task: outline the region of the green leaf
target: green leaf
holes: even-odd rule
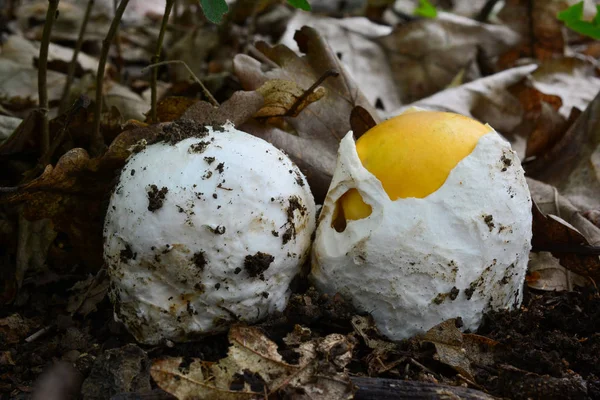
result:
[[[600,26],[595,25],[591,22],[585,21],[576,21],[565,24],[567,27],[578,33],[592,38],[600,41]]]
[[[414,10],[414,14],[422,17],[429,18],[435,18],[437,15],[437,11],[435,7],[427,0],[419,0],[419,6]]]
[[[596,26],[600,27],[600,5],[596,5],[596,15],[595,17],[592,21],[592,23]]]
[[[597,12],[595,18],[591,21],[584,21],[583,16],[584,2],[582,1],[562,11],[557,14],[557,19],[564,22],[567,27],[580,34],[599,40],[600,38],[600,5],[596,5]]]
[[[566,23],[567,24],[573,22],[582,20],[583,16],[584,5],[584,1],[582,1],[562,11],[558,12],[557,19]]]
[[[228,8],[227,4],[225,0],[200,0],[200,3],[205,15],[209,21],[217,24],[221,22],[223,15],[228,12]]]
[[[296,8],[298,8],[307,11],[311,11],[311,7],[307,0],[287,0],[289,4]]]

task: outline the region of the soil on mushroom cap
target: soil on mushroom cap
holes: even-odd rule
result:
[[[153,212],[159,209],[163,206],[164,201],[168,192],[168,188],[163,187],[159,190],[156,185],[152,184],[149,188],[148,193],[148,202],[149,200],[148,209],[149,211]]]
[[[261,279],[264,279],[263,274],[269,267],[274,260],[273,256],[269,254],[261,252],[257,252],[256,254],[252,255],[246,255],[244,263],[244,268],[250,277],[261,277]]]

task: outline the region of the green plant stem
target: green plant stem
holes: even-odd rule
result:
[[[166,30],[169,19],[175,0],[167,0],[157,43],[155,54],[152,58],[151,64],[155,64],[159,61],[161,53]],[[157,123],[157,91],[158,69],[153,67],[151,77],[151,120],[153,123]]]
[[[143,72],[151,68],[155,68],[163,65],[172,64],[181,64],[185,67],[192,77],[195,82],[199,84],[205,96],[211,103],[213,105],[217,107],[219,105],[218,101],[214,98],[210,92],[184,61],[180,60],[168,60],[170,61],[165,61],[149,65],[141,70]]]
[[[119,26],[121,19],[129,0],[122,0],[116,10],[115,15],[112,21],[108,32],[103,42],[96,79],[96,93],[95,102],[94,125],[91,148],[93,155],[100,155],[104,150],[105,146],[103,136],[100,131],[100,125],[102,108],[103,86],[104,74],[109,51],[112,42]]]
[[[87,26],[95,0],[89,0],[80,29],[77,41],[73,52],[73,56],[69,66],[67,77],[63,92],[59,109],[59,115],[65,112],[69,105],[67,104],[69,97],[70,90],[74,77],[77,64],[77,58],[83,44],[85,33]]]
[[[49,136],[49,127],[48,114],[49,110],[47,86],[47,64],[49,43],[53,24],[57,14],[59,0],[48,0],[48,8],[41,41],[39,57],[38,74],[39,108],[42,120],[41,147],[41,154],[45,154],[48,150],[50,141]]]

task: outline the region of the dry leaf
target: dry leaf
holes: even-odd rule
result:
[[[20,124],[22,121],[22,119],[14,117],[8,116],[0,115],[0,145],[2,142],[10,137]]]
[[[494,363],[493,350],[498,343],[490,339],[481,336],[470,334],[463,334],[456,326],[456,320],[452,319],[441,323],[432,328],[419,338],[422,342],[429,342],[433,343],[436,349],[437,353],[435,357],[441,362],[452,367],[463,376],[474,382],[474,372],[472,367],[472,363],[483,365],[491,365]]]
[[[567,8],[579,0],[507,0],[498,16],[507,26],[520,33],[523,39],[520,47],[511,50],[503,58],[502,64],[510,67],[517,58],[524,56],[534,57],[540,59],[549,59],[554,55],[563,53],[565,46],[562,31],[563,27],[562,22],[556,18],[557,13]]]
[[[488,77],[482,78],[455,88],[447,89],[388,114],[387,117],[397,115],[409,108],[414,106],[429,109],[453,112],[469,116],[491,125],[494,129],[503,134],[510,140],[514,150],[518,152],[522,159],[525,151],[525,138],[510,136],[506,135],[513,132],[518,125],[522,123],[524,112],[523,108],[517,100],[508,90],[510,86],[520,81],[537,68],[535,65],[526,65],[497,73]]]
[[[363,359],[367,362],[369,376],[377,376],[392,369],[406,360],[406,357],[401,355],[397,344],[389,341],[383,340],[371,316],[360,316],[354,315],[351,320],[352,326],[355,332],[361,336],[368,348],[372,350],[370,354]]]
[[[397,108],[401,105],[400,98],[397,92],[388,59],[380,45],[373,40],[391,33],[392,27],[376,24],[363,17],[337,18],[324,17],[314,13],[310,13],[297,10],[293,18],[286,24],[286,31],[279,42],[295,51],[299,51],[294,39],[295,32],[305,26],[313,27],[327,42],[349,74],[359,85],[370,105],[379,109],[389,111]]]
[[[5,60],[11,60],[26,67],[36,67],[39,55],[39,42],[32,42],[19,35],[11,35],[2,45],[2,51],[0,59]],[[51,43],[50,42],[48,50],[48,69],[64,73],[68,72],[68,66],[71,62],[74,50],[70,48]],[[77,67],[76,72],[80,73],[87,72],[96,72],[98,65],[98,60],[80,51],[77,58]]]
[[[409,103],[431,95],[446,87],[462,69],[466,69],[464,78],[469,81],[482,77],[477,64],[478,60],[492,60],[518,43],[520,39],[518,34],[504,26],[479,23],[468,18],[440,12],[437,18],[417,20],[398,27],[388,36],[378,39],[387,55],[402,102]]]
[[[360,138],[361,136],[376,125],[375,119],[371,116],[367,110],[360,106],[355,106],[352,110],[350,118],[350,122],[351,128],[356,139]]]
[[[284,116],[296,117],[305,108],[309,105],[325,96],[326,92],[323,87],[319,87],[303,98],[306,90],[298,86],[295,82],[279,79],[274,79],[266,82],[255,91],[262,95],[264,99],[264,105],[253,117],[257,118],[281,117]]]
[[[600,208],[600,92],[593,101],[551,150],[547,151],[544,155],[525,165],[528,176],[552,185],[582,212]]]
[[[186,97],[172,96],[164,99],[158,102],[157,107],[157,117],[159,122],[170,122],[179,119],[186,111],[189,108],[199,100],[195,99]],[[149,122],[147,118],[146,122]]]
[[[290,364],[285,362],[277,350],[277,345],[266,337],[257,327],[233,326],[229,332],[230,346],[228,356],[217,363],[210,363],[197,360],[186,366],[182,366],[182,358],[169,358],[155,361],[151,369],[151,374],[157,385],[180,400],[190,399],[221,399],[226,400],[257,399],[277,393],[292,395],[294,399],[316,400],[321,399],[349,399],[353,397],[354,388],[345,370],[345,366],[351,359],[353,344],[343,335],[335,334],[301,343],[296,350],[300,355],[299,364]]]
[[[600,226],[595,226],[594,222],[587,218],[586,214],[577,209],[569,200],[559,193],[555,187],[527,177],[527,182],[533,199],[543,214],[552,214],[560,217],[572,225],[585,236],[589,243],[595,246],[600,245]]]
[[[100,270],[96,276],[89,275],[87,279],[78,282],[69,290],[74,293],[69,297],[66,311],[72,314],[76,313],[85,317],[91,312],[96,311],[96,307],[106,296],[110,283],[110,281],[104,269]]]
[[[15,344],[25,339],[29,332],[37,326],[32,321],[24,318],[20,315],[15,313],[0,320],[0,335],[2,336],[4,344]]]
[[[538,253],[531,253],[528,265],[528,271],[526,279],[527,286],[534,289],[548,291],[572,291],[575,284],[584,287],[590,282],[581,276],[570,271],[561,266],[559,260],[549,252],[540,252]]]
[[[535,203],[533,205],[533,226],[532,251],[549,251],[560,260],[560,264],[572,271],[581,275],[597,280],[600,278],[600,258],[597,248],[594,252],[586,238],[573,226],[561,218],[551,214],[544,216]]]
[[[328,70],[336,70],[340,75],[334,78],[328,78],[322,84],[328,93],[317,103],[310,105],[295,118],[285,118],[286,122],[295,130],[297,134],[292,134],[269,125],[255,123],[243,125],[242,129],[270,142],[287,153],[305,173],[317,201],[322,200],[328,188],[334,168],[339,141],[350,130],[349,117],[354,106],[361,105],[376,118],[376,112],[372,109],[356,84],[345,71],[338,59],[322,37],[313,28],[305,27],[296,33],[295,39],[305,56],[300,57],[288,48],[282,45],[271,47],[264,43],[258,43],[257,48],[278,66],[266,72],[262,71],[260,62],[245,55],[237,55],[234,60],[234,70],[245,89],[256,89],[270,79],[281,79],[294,80],[299,86],[309,88]]]
[[[23,109],[38,105],[38,87],[37,83],[38,71],[35,67],[27,67],[13,61],[0,59],[0,103],[9,105],[11,109]],[[62,96],[62,92],[66,79],[66,75],[52,71],[47,71],[47,78],[48,98],[49,102],[58,102]]]
[[[568,118],[574,107],[584,111],[588,105],[592,102],[600,90],[600,78],[597,77],[597,65],[584,57],[558,57],[540,62],[537,70],[532,73],[532,83],[533,87],[546,95],[559,97],[561,100],[561,106],[559,111],[564,118]]]
[[[51,220],[45,219],[34,221],[28,221],[24,216],[23,211],[19,211],[19,225],[17,255],[15,275],[17,286],[20,288],[27,272],[31,270],[35,273],[42,273],[47,269],[46,260],[49,247],[56,237]]]
[[[67,41],[75,43],[78,37],[79,29],[84,17],[85,9],[87,2],[75,0],[61,0],[58,6],[59,16],[54,22],[51,37],[52,42],[63,42]],[[33,0],[17,8],[16,12],[20,28],[25,32],[27,38],[33,40],[41,40],[48,4],[47,0]],[[100,10],[99,7],[95,7],[87,26],[86,33],[86,41],[100,41],[104,39],[109,28],[111,18]]]

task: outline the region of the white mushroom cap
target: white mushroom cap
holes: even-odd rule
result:
[[[364,167],[359,159],[351,132],[341,141],[335,173],[321,213],[312,255],[312,278],[317,287],[326,292],[339,292],[353,303],[359,310],[371,313],[380,331],[391,339],[403,339],[425,331],[447,319],[462,317],[465,329],[474,330],[479,326],[484,312],[491,309],[509,309],[520,305],[532,234],[531,198],[520,162],[508,143],[490,127],[490,132],[481,137],[472,153],[459,162],[439,189],[426,197],[390,200],[379,180]],[[351,188],[357,189],[364,201],[372,207],[372,213],[366,218],[348,221],[344,231],[338,232],[332,225],[339,198]]]
[[[285,154],[265,141],[238,130],[229,124],[220,129],[208,127],[201,137],[189,138],[174,144],[162,142],[150,145],[130,158],[122,171],[119,183],[111,199],[105,222],[105,259],[112,282],[111,296],[115,305],[115,316],[124,323],[138,341],[153,345],[164,339],[179,341],[191,339],[196,334],[204,334],[224,329],[234,321],[256,322],[275,311],[282,311],[286,305],[291,280],[299,273],[310,248],[311,236],[315,227],[315,203],[305,178]]]

